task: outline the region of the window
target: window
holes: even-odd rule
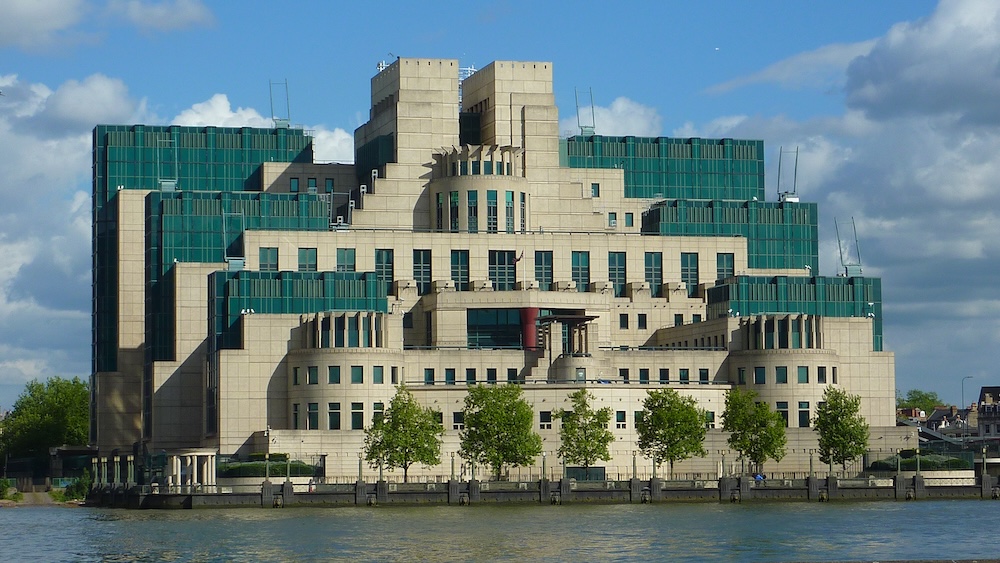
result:
[[[659,368],[659,384],[667,384],[669,381],[669,368]]]
[[[616,411],[616,429],[624,429],[627,427],[626,420],[626,411]]]
[[[434,385],[435,381],[435,377],[434,368],[424,368],[424,383],[427,385]]]
[[[754,385],[761,385],[765,384],[765,367],[754,367]]]
[[[473,233],[478,233],[478,195],[477,191],[470,191],[467,193],[468,213],[468,232]]]
[[[334,179],[332,178],[326,178],[325,181],[325,193],[333,193],[334,189]]]
[[[699,276],[698,267],[698,253],[681,253],[681,282],[686,284],[688,297],[696,297],[698,293]]]
[[[307,192],[313,194],[317,193],[317,188],[318,186],[316,178],[307,178]]]
[[[626,252],[609,252],[608,257],[608,265],[609,279],[612,283],[614,288],[614,295],[621,298],[625,293],[625,287],[627,279],[626,260]]]
[[[430,250],[415,250],[413,252],[413,277],[417,284],[418,294],[423,295],[430,293],[432,276],[431,254]]]
[[[300,368],[298,367],[294,367],[293,370],[293,385],[299,385],[299,372]]]
[[[544,291],[551,291],[553,283],[553,255],[552,251],[535,251],[535,278],[539,285],[539,290]]]
[[[788,380],[787,373],[787,366],[777,366],[775,369],[775,376],[777,384],[787,384]]]
[[[474,385],[476,382],[476,368],[466,368],[466,385]]]
[[[715,411],[705,411],[705,423],[706,429],[715,429]]]
[[[798,366],[797,370],[798,384],[805,384],[809,383],[809,370],[808,366]]]
[[[619,314],[619,328],[624,330],[629,328],[629,314]]]
[[[608,212],[608,226],[611,227],[617,227],[617,213],[613,212]]]
[[[289,190],[294,193],[299,192],[299,178],[290,178]]]
[[[393,292],[392,286],[394,279],[394,256],[393,249],[375,249],[375,272],[377,280],[384,285],[386,294],[390,296]]]
[[[497,190],[487,190],[487,233],[498,233],[498,209]]]
[[[738,368],[738,384],[741,385],[745,385],[746,383],[746,368],[742,367]]]
[[[337,260],[336,271],[343,272],[354,272],[356,267],[356,253],[354,248],[337,248]]]
[[[684,324],[683,315],[684,314],[675,314],[674,317],[674,326],[681,326]]]
[[[650,292],[652,297],[660,297],[662,292],[662,252],[645,252],[645,281],[650,285]]]
[[[589,251],[572,251],[571,270],[572,280],[577,284],[577,291],[582,292],[588,291],[590,283],[590,272]]]
[[[623,383],[629,383],[630,374],[629,372],[629,368],[619,368],[619,376]]]
[[[776,403],[776,410],[782,417],[784,419],[785,427],[788,427],[789,421],[788,402],[784,401],[780,401]]]
[[[435,228],[439,231],[443,230],[444,210],[444,193],[436,193],[435,196],[435,208],[436,212],[435,214],[436,224]]]
[[[600,197],[600,184],[598,183],[592,183],[591,186],[591,195],[595,198]]]
[[[372,366],[372,380],[373,384],[384,384],[384,366]]]
[[[513,383],[519,383],[521,382],[518,377],[518,370],[515,368],[508,368],[507,373],[507,381]]]
[[[639,384],[648,384],[650,375],[648,368],[639,368]]]
[[[644,313],[639,313],[637,316],[637,328],[640,330],[647,330],[647,315]]]
[[[456,370],[453,368],[445,368],[445,385],[455,385],[456,381]]]
[[[827,374],[825,366],[818,366],[817,369],[817,384],[827,384]]]
[[[705,368],[699,368],[699,384],[709,384],[709,369]]]
[[[520,192],[520,229],[522,233],[526,231],[526,192]]]
[[[626,212],[628,213],[625,213],[625,225],[626,227],[630,227],[634,226],[634,214],[630,212]]]
[[[515,228],[514,205],[514,191],[505,191],[505,209],[506,213],[505,218],[506,233],[514,233]]]
[[[364,420],[363,411],[363,403],[357,402],[352,402],[351,407],[352,411],[351,416],[351,430],[363,430],[363,424]]]
[[[464,429],[464,411],[458,411],[453,413],[453,430],[460,430]]]
[[[495,384],[497,381],[497,368],[487,368],[487,383],[491,384]]]
[[[373,416],[372,420],[374,424],[375,423],[383,419],[384,413],[384,403],[380,402],[374,402],[373,405]]]
[[[449,194],[449,207],[450,211],[449,216],[450,221],[449,222],[451,232],[458,232],[459,228],[459,216],[460,212],[459,197],[459,191],[451,191]]]
[[[469,258],[469,250],[451,250],[451,278],[454,283],[457,291],[467,291],[470,289]]]
[[[317,248],[298,248],[298,271],[303,272],[317,272]]]
[[[681,384],[689,384],[689,369],[685,368],[681,368],[679,371],[679,379]]]
[[[398,383],[398,367],[396,366],[391,366],[391,384],[393,385],[397,385]]]
[[[734,253],[717,253],[717,279],[720,280],[734,276]]]
[[[259,267],[260,271],[278,271],[279,267],[278,258],[278,248],[274,247],[261,247],[259,250]]]
[[[307,369],[307,383],[311,385],[318,384],[318,366],[309,366]]]
[[[832,382],[834,385],[838,384],[838,380],[837,367],[835,366],[833,367],[832,368]]]
[[[299,423],[299,416],[300,404],[297,403],[292,405],[293,406],[292,413],[292,428],[296,430],[300,428]]]
[[[363,366],[357,365],[359,366],[351,366],[351,384],[363,384]]]
[[[318,417],[318,403],[308,403],[307,412],[307,430],[319,430]]]
[[[552,415],[551,411],[540,411],[539,414],[539,429],[544,430],[548,430],[552,429]]]
[[[328,384],[341,384],[341,373],[340,366],[328,366]]]
[[[340,402],[332,402],[328,404],[328,430],[341,430],[341,423]]]
[[[810,426],[809,406],[809,402],[798,402],[799,410],[799,422],[798,426],[805,428]]]
[[[700,323],[702,320],[702,315],[700,314],[693,314],[692,317],[692,324],[696,323]]]
[[[516,277],[516,264],[518,259],[514,250],[490,250],[488,254],[489,256],[489,267],[488,274],[495,290],[500,291],[509,291],[515,289]]]

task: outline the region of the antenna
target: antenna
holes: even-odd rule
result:
[[[794,152],[795,157],[793,169],[792,189],[789,191],[782,192],[781,187],[781,180],[782,176],[781,171],[783,154],[787,152],[791,153],[792,151],[784,151],[782,147],[779,147],[779,159],[777,175],[777,193],[779,202],[800,202],[797,193],[797,170],[799,149],[796,145]]]
[[[586,126],[581,123],[580,112],[579,94],[577,90],[575,89],[577,115],[578,127],[582,136],[591,136],[595,134],[596,126],[596,115],[594,105],[593,93],[592,88],[589,89],[590,99],[590,107],[592,115],[591,124]]]
[[[290,121],[290,107],[288,85],[287,78],[283,81],[269,81],[269,88],[271,115],[272,122],[275,128],[286,129],[288,128]],[[286,111],[284,117],[276,117],[274,107],[274,85],[284,85],[284,92],[286,100]]]
[[[849,262],[845,260],[844,253],[844,245],[841,239],[839,231],[839,223],[835,218],[835,224],[838,241],[838,248],[840,252],[840,256],[841,264],[844,270],[842,275],[846,277],[856,277],[861,276],[863,271],[860,253],[860,248],[857,235],[856,222],[852,216],[851,220],[854,232],[855,246],[857,257],[857,262]]]

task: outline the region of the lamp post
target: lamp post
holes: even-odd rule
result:
[[[962,445],[964,450],[966,440],[966,436],[968,428],[968,414],[967,412],[964,422],[962,433]],[[968,376],[964,376],[961,381],[962,397],[962,409],[968,408],[965,402],[964,387],[965,380],[974,377],[970,375]]]

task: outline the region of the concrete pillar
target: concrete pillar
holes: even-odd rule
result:
[[[469,499],[470,503],[477,503],[481,501],[480,482],[474,479],[469,481],[468,485],[469,491]]]
[[[925,489],[924,479],[923,475],[918,474],[913,477],[914,490],[915,498],[920,499],[926,498]]]
[[[650,492],[650,497],[652,502],[658,502],[662,500],[663,488],[663,482],[661,478],[652,477],[649,482]]]
[[[460,498],[459,490],[459,486],[460,482],[453,478],[448,481],[448,504],[459,504]]]
[[[117,486],[120,482],[120,456],[114,453],[112,457],[113,475],[113,484]]]
[[[261,489],[261,508],[272,508],[274,505],[274,498],[273,485],[269,480],[265,480],[262,484]]]
[[[134,478],[135,470],[135,464],[134,455],[129,454],[126,458],[127,462],[127,472],[125,477],[125,481],[128,486],[135,482]]]

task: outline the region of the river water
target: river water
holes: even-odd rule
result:
[[[794,503],[611,505],[514,505],[370,507],[153,511],[52,507],[0,508],[0,561],[16,561],[521,561],[703,560],[708,561],[859,561],[922,559],[981,559],[997,557],[992,531],[1000,528],[1000,501],[958,501]]]

